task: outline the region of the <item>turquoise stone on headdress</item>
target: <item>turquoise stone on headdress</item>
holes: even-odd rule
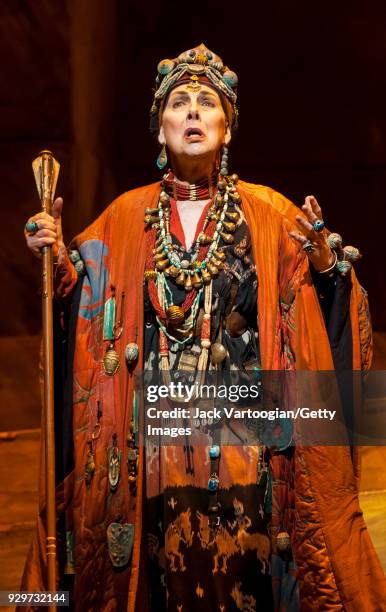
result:
[[[238,82],[238,78],[235,72],[227,70],[223,75],[223,79],[229,86],[233,88],[237,86]]]
[[[171,72],[175,66],[175,62],[172,60],[165,59],[167,60],[162,60],[158,65],[158,73],[162,76],[164,76]]]

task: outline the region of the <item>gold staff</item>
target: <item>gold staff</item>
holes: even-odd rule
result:
[[[52,310],[53,294],[53,258],[52,245],[42,248],[42,310],[43,334],[44,384],[44,403],[43,422],[45,441],[46,519],[46,546],[48,581],[47,587],[49,591],[56,591],[57,587],[56,580],[56,516],[55,493],[55,444],[54,421],[54,369],[53,356],[53,314]],[[52,209],[60,165],[54,158],[51,152],[44,149],[33,162],[32,166],[43,211],[52,216]]]

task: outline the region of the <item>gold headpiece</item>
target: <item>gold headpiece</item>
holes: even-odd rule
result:
[[[223,63],[221,58],[208,49],[203,43],[198,46],[182,53],[177,58],[162,60],[158,65],[158,73],[156,78],[154,99],[151,111],[151,131],[157,131],[159,127],[159,111],[163,100],[173,87],[186,75],[189,89],[197,91],[199,86],[200,79],[205,80],[229,101],[232,107],[232,126],[236,126],[238,112],[236,107],[238,78],[235,72],[228,69]]]

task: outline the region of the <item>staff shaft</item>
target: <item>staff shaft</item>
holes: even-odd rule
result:
[[[47,565],[47,587],[49,591],[57,591],[56,560],[56,521],[55,440],[54,417],[54,359],[53,336],[53,254],[51,246],[47,246],[42,249],[42,309],[43,343],[44,385],[44,405],[43,420],[45,451],[45,482],[46,504],[46,543]],[[44,150],[33,163],[34,172],[41,200],[42,210],[51,215],[58,170],[59,166],[50,152]]]

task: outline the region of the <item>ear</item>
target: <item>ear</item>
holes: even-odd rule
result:
[[[162,146],[166,144],[166,141],[164,133],[164,129],[162,125],[161,126],[159,130],[158,139],[159,144]]]
[[[227,122],[226,128],[224,140],[224,144],[227,145],[230,143],[231,139],[231,130],[228,123]]]

